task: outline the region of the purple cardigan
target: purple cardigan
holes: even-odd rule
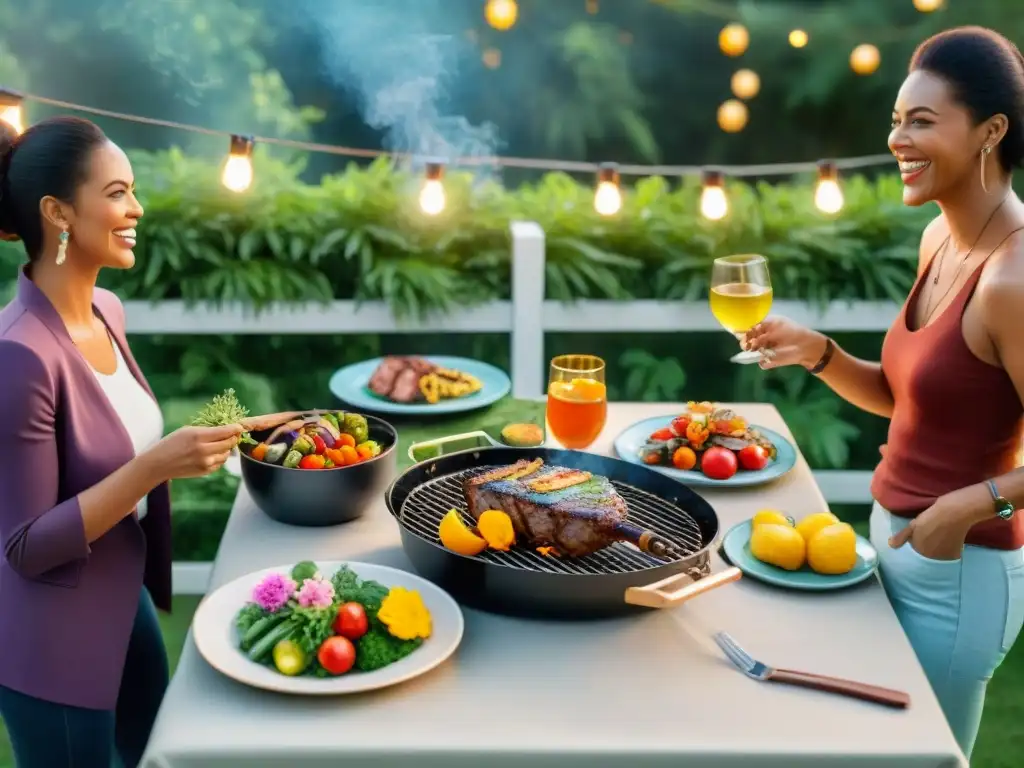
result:
[[[0,313],[0,499],[0,685],[49,701],[94,709],[115,708],[127,647],[143,583],[148,587],[157,606],[169,610],[171,591],[170,497],[168,484],[159,485],[148,496],[148,515],[140,522],[135,514],[129,515],[89,546],[86,541],[78,496],[130,460],[134,454],[130,438],[87,363],[73,343],[60,316],[43,293],[23,274],[19,275],[17,296]],[[109,329],[136,379],[153,395],[127,345],[123,307],[114,293],[96,288],[93,307]]]

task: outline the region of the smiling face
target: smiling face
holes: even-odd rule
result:
[[[980,154],[992,132],[989,121],[976,125],[969,111],[955,100],[947,82],[921,69],[911,73],[903,83],[894,106],[892,128],[887,145],[898,159],[904,187],[903,199],[905,204],[915,206],[940,199],[980,177]],[[987,161],[994,172],[998,165],[994,151]]]
[[[111,267],[125,270],[135,264],[133,249],[136,244],[136,226],[144,211],[134,195],[134,178],[130,162],[124,152],[112,142],[105,142],[94,149],[91,155],[87,179],[76,191],[73,206],[67,209],[65,218],[71,235],[68,251],[69,262],[73,258],[76,264],[89,268]]]

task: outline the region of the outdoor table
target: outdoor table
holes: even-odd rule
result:
[[[337,768],[341,766],[448,768],[523,768],[531,763],[562,768],[721,768],[942,767],[967,765],[877,579],[846,590],[824,593],[787,591],[745,578],[697,597],[679,607],[616,619],[576,622],[520,619],[465,609],[466,631],[458,652],[440,668],[410,682],[370,694],[303,698],[254,690],[219,674],[203,661],[189,635],[142,764],[148,768]],[[210,591],[248,572],[307,559],[364,561],[412,570],[400,547],[398,529],[381,500],[362,520],[327,529],[288,527],[274,522],[256,508],[243,487],[236,500],[212,573]],[[749,679],[728,663],[710,636],[725,629],[758,658],[773,665],[870,682],[908,691],[912,704],[905,711],[829,694]],[[716,509],[724,530],[768,506],[798,517],[828,508],[802,455],[793,471],[769,485],[746,489],[697,489]],[[611,404],[607,426],[592,451],[612,455],[615,435],[642,418],[680,413],[681,404]],[[737,404],[736,409],[754,423],[791,436],[776,409],[768,404]],[[714,569],[726,567],[716,555]]]

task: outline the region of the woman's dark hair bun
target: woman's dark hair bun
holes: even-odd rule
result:
[[[0,239],[17,239],[13,217],[13,209],[7,191],[7,175],[13,150],[18,139],[18,135],[14,128],[5,121],[0,120]]]
[[[1009,123],[1007,131],[997,150],[1001,165],[1007,171],[1024,166],[1024,57],[1014,43],[995,31],[977,26],[964,26],[943,31],[924,41],[913,54],[909,68],[911,72],[921,70],[936,75],[948,83],[957,101],[966,107],[976,122],[980,123],[998,114],[1005,115]]]

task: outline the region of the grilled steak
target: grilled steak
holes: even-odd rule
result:
[[[626,521],[628,510],[625,502],[607,478],[582,471],[559,466],[545,466],[541,459],[525,460],[487,471],[464,480],[463,490],[470,513],[475,520],[487,509],[501,510],[509,515],[518,540],[534,546],[552,546],[563,556],[580,557],[591,554],[618,541],[631,541],[644,550],[657,555],[673,554],[671,543]]]
[[[382,360],[368,382],[369,389],[378,396],[390,399],[397,402],[409,403],[422,399],[419,384],[420,377],[438,370],[436,365],[422,358],[401,356],[388,356]]]

